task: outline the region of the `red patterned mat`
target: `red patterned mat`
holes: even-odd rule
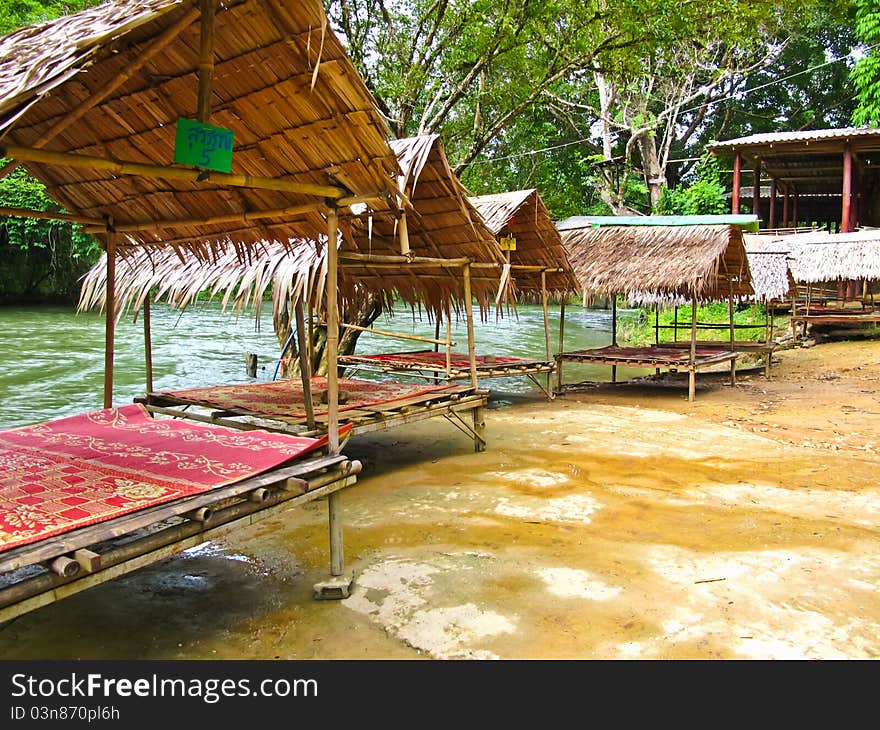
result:
[[[409,367],[423,365],[430,368],[445,369],[446,363],[446,352],[438,352],[431,350],[415,351],[354,356],[359,360],[370,360],[387,364],[400,364]],[[477,355],[475,359],[478,368],[494,367],[500,365],[521,364],[533,361],[517,357],[509,356]],[[456,353],[451,353],[450,363],[453,368],[470,368],[470,360],[468,354]]]
[[[132,512],[236,482],[282,465],[325,444],[326,440],[275,434],[260,430],[242,431],[173,420],[154,420],[140,404],[108,409],[0,432],[0,552]]]
[[[269,416],[306,417],[301,380],[293,379],[280,381],[261,382],[170,391],[164,391],[159,395],[170,396],[185,402],[212,408],[231,411],[245,411]],[[433,385],[339,378],[338,387],[345,400],[339,407],[340,411],[391,403],[398,400],[460,387],[452,384]],[[320,400],[327,387],[326,377],[314,376],[311,382],[314,413],[318,415],[327,414],[327,405]]]

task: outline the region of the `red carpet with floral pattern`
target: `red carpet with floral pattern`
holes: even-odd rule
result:
[[[141,404],[131,404],[0,432],[0,552],[128,513],[223,486],[271,470],[326,444],[326,438],[316,439],[270,433],[262,430],[242,431],[168,419],[154,420]]]
[[[270,416],[306,417],[301,380],[292,379],[279,381],[259,382],[168,391],[163,391],[161,395],[171,396],[185,402],[223,410],[240,411]],[[344,403],[340,402],[340,411],[391,403],[396,400],[447,390],[458,386],[446,384],[434,385],[338,378],[338,390],[344,394]],[[327,388],[326,376],[314,376],[311,382],[314,413],[318,415],[327,413],[327,404],[320,401]]]

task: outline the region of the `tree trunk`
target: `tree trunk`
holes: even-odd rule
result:
[[[665,171],[660,164],[656,144],[656,137],[652,134],[645,133],[640,136],[638,142],[638,147],[646,183],[649,191],[651,210],[655,209],[662,195],[663,188],[667,183]]]

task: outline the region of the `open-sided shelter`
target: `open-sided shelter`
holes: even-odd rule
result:
[[[85,225],[107,251],[105,410],[112,407],[116,256],[138,247],[170,246],[207,256],[218,243],[246,249],[258,240],[288,241],[324,236],[328,239],[326,302],[330,359],[335,362],[337,341],[336,246],[339,213],[359,203],[376,210],[405,207],[396,185],[397,159],[387,142],[387,130],[366,87],[330,27],[319,0],[229,0],[119,0],[23,29],[0,40],[0,155],[8,159],[3,174],[20,164],[46,185],[47,194],[67,211],[58,214],[6,208],[0,214],[67,219]],[[350,483],[352,470],[340,452],[336,367],[328,372],[328,461],[319,466],[330,510],[331,574],[340,576],[343,570],[337,489]],[[102,563],[100,556],[67,556],[64,540],[53,543],[57,558],[66,558],[57,572],[39,579],[28,600],[44,601],[76,591],[70,566],[87,564],[85,587],[101,580],[111,559]],[[112,576],[185,548],[177,532],[162,530],[164,542],[148,541],[114,556]],[[294,483],[307,500],[321,496],[306,479],[271,479],[272,489],[249,501],[260,507],[273,507]],[[0,604],[22,602],[22,588],[0,596]],[[206,540],[209,533],[203,521],[196,530]],[[109,520],[107,536],[121,534]]]
[[[733,303],[736,298],[754,295],[742,235],[742,227],[754,227],[757,222],[753,216],[668,216],[610,217],[577,217],[561,222],[558,227],[574,271],[584,291],[593,296],[609,297],[613,304],[612,342],[610,347],[595,350],[563,351],[557,354],[557,388],[563,389],[561,363],[567,361],[637,366],[688,370],[689,376],[689,400],[695,399],[695,370],[730,361],[732,379],[736,352],[723,345],[697,349],[697,303],[708,301],[728,301],[730,305],[730,343],[734,342]],[[673,347],[658,347],[648,348],[625,348],[617,346],[616,319],[616,297],[622,294],[632,301],[691,301],[692,314],[688,351]]]

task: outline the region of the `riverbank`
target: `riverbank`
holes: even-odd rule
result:
[[[876,479],[880,436],[880,341],[864,340],[780,351],[768,380],[759,370],[740,374],[733,388],[722,374],[697,376],[697,400],[688,403],[685,381],[607,385],[548,401],[536,396],[495,394],[486,418],[489,449],[477,455],[466,437],[447,423],[427,422],[350,441],[345,452],[365,464],[359,483],[343,494],[347,568],[355,574],[354,594],[344,601],[313,601],[311,585],[327,576],[326,507],[318,502],[235,535],[21,617],[0,629],[0,654],[7,658],[311,658],[860,659],[880,657],[880,489]]]

